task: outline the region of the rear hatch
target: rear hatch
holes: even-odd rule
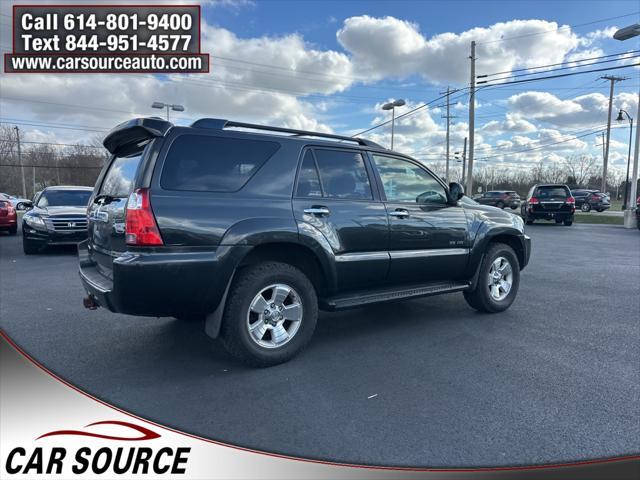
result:
[[[573,207],[572,201],[573,198],[568,187],[562,186],[539,186],[535,191],[534,196],[537,200],[537,204],[532,202],[532,207],[534,212],[546,211],[555,212],[570,212]]]
[[[111,131],[104,140],[105,147],[113,154],[98,181],[87,211],[88,221],[88,254],[89,258],[101,274],[112,279],[112,268],[113,260],[127,250],[125,234],[125,219],[127,201],[134,188],[146,155],[153,144],[154,138],[164,135],[171,124],[159,119],[136,119],[118,126]]]

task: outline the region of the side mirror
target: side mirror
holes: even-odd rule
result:
[[[449,185],[449,198],[451,203],[457,203],[464,195],[464,189],[462,185],[456,182],[451,182]]]

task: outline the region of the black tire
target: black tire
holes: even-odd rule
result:
[[[257,367],[266,367],[283,363],[291,359],[307,345],[313,334],[317,323],[318,309],[317,296],[313,285],[303,272],[288,264],[277,262],[266,262],[243,268],[236,275],[228,295],[221,328],[221,338],[226,348],[231,354],[247,364]],[[293,288],[299,295],[303,313],[297,332],[282,346],[271,348],[262,347],[252,339],[246,324],[248,314],[251,302],[263,289],[277,283],[283,283]]]
[[[17,233],[17,226],[14,226],[8,230],[9,234],[10,235],[15,236]]]
[[[556,218],[555,223],[558,224],[563,223],[563,220],[557,219]]]
[[[25,209],[25,206],[23,202],[20,202],[16,204],[16,210],[21,211]]]
[[[572,220],[564,220],[564,222],[563,222],[565,226],[571,226],[573,222]]]
[[[31,255],[36,254],[40,252],[40,247],[37,245],[27,240],[23,237],[23,251],[25,255]]]
[[[515,299],[519,288],[520,269],[517,257],[513,249],[508,245],[501,243],[491,243],[481,263],[478,280],[475,290],[463,292],[465,299],[469,305],[476,310],[487,313],[496,313],[508,309]],[[511,287],[509,292],[503,300],[495,300],[491,295],[487,281],[492,263],[501,256],[508,261],[512,270],[512,278]]]
[[[581,211],[587,213],[585,212],[589,212],[591,209],[591,205],[587,202],[584,202],[581,207]]]
[[[534,220],[529,218],[525,217],[525,221],[526,225],[532,225],[534,222]]]
[[[601,208],[598,208],[595,210],[599,213],[603,212],[605,210]]]
[[[513,210],[516,210],[518,208],[517,205],[512,205],[509,207]]]
[[[498,201],[500,202],[497,202],[496,207],[502,209],[504,209],[505,205],[502,201]]]

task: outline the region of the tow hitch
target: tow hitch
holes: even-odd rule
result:
[[[87,296],[83,298],[83,306],[88,309],[91,310],[96,310],[99,306],[99,305],[96,301],[95,297],[91,295],[87,295]]]

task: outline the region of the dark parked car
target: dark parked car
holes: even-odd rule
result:
[[[635,212],[636,216],[638,229],[640,229],[640,196],[638,196],[636,200],[636,208]]]
[[[585,212],[589,212],[593,209],[599,212],[601,212],[610,208],[610,200],[609,196],[596,190],[588,190],[572,190],[571,193],[575,200],[575,207]]]
[[[12,204],[9,200],[0,199],[0,231],[7,231],[11,235],[16,235],[17,231],[17,214],[15,209]]]
[[[516,191],[488,191],[474,199],[479,203],[485,205],[493,206],[501,209],[507,206],[514,210],[520,207],[521,200]]]
[[[33,208],[24,215],[22,220],[23,248],[25,254],[34,254],[39,252],[47,246],[76,244],[87,238],[87,205],[93,191],[92,187],[64,186],[47,187],[34,197]]]
[[[318,309],[339,310],[382,302],[461,291],[470,305],[483,312],[501,312],[510,306],[518,291],[520,271],[529,261],[530,243],[520,217],[495,209],[490,213],[461,206],[462,188],[458,183],[447,184],[417,161],[363,139],[204,118],[187,127],[176,126],[157,118],[131,120],[112,129],[103,142],[113,155],[98,178],[89,209],[89,239],[79,245],[80,275],[88,295],[84,300],[86,308],[106,307],[111,311],[144,316],[172,316],[182,319],[203,319],[207,335],[221,337],[229,352],[251,364],[265,367],[291,359],[310,339],[316,326]]]
[[[531,188],[525,201],[522,205],[521,214],[527,225],[531,224],[536,220],[555,220],[556,223],[563,223],[567,226],[572,225],[575,211],[575,200],[571,194],[570,190],[566,185],[558,184],[549,184],[545,185],[536,185]]]

